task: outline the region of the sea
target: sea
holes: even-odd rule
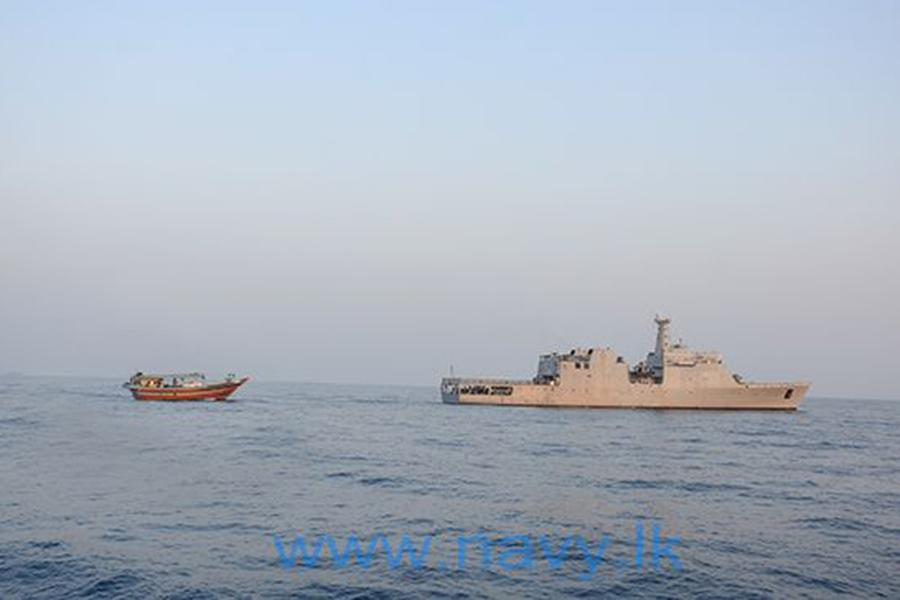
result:
[[[9,377],[0,380],[0,598],[547,598],[615,596],[642,598],[900,598],[900,402],[811,398],[793,413],[469,407],[441,404],[438,387],[336,385],[251,381],[227,403],[158,403],[133,401],[117,380]]]

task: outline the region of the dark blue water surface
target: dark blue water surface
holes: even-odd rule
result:
[[[0,380],[0,597],[360,597],[553,597],[610,594],[640,597],[900,597],[900,402],[809,399],[797,413],[526,409],[442,405],[436,388],[344,386],[251,382],[229,404],[138,403],[111,381],[21,378]],[[273,539],[277,534],[289,548],[296,536],[332,535],[342,545],[352,532],[365,543],[378,533],[396,544],[405,533],[415,544],[432,535],[431,552],[422,567],[393,567],[376,552],[370,567],[336,567],[327,555],[315,568],[283,568]],[[496,548],[485,569],[477,545],[458,568],[457,536],[479,534],[497,545],[504,536],[531,536],[515,548],[534,555],[531,567],[512,572],[498,565]],[[580,535],[595,552],[604,535],[610,541],[592,578],[577,549],[552,569],[536,544],[542,534],[557,548],[566,535]],[[652,523],[661,529],[661,541],[677,537],[681,545],[670,547],[682,565],[680,573],[666,556],[652,568]],[[636,525],[644,527],[644,562],[635,566]]]

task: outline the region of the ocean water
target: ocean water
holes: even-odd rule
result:
[[[135,403],[114,381],[52,378],[0,379],[0,598],[243,598],[320,597],[384,598],[445,597],[532,598],[609,595],[640,597],[900,597],[900,402],[810,399],[795,413],[529,409],[442,405],[436,388],[250,382],[229,404]],[[365,546],[379,534],[395,549],[405,534],[418,551],[429,537],[429,554],[417,566],[406,560],[395,567],[377,544],[367,569],[352,560],[340,567],[325,552],[311,568],[289,552],[299,535],[310,548],[326,534],[342,549],[351,533]],[[539,539],[559,551],[567,536],[586,547],[595,559],[593,574],[577,542],[551,566]],[[653,565],[653,527],[658,529],[657,565]],[[459,538],[471,541],[460,565]]]

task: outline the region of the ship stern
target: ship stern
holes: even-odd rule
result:
[[[440,386],[442,402],[446,404],[459,404],[459,387],[460,379],[456,378],[443,378],[441,382],[441,388]]]

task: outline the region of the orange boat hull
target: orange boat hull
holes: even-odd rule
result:
[[[207,385],[202,387],[156,388],[130,388],[135,400],[156,401],[224,401],[250,378],[245,377],[236,382]]]

